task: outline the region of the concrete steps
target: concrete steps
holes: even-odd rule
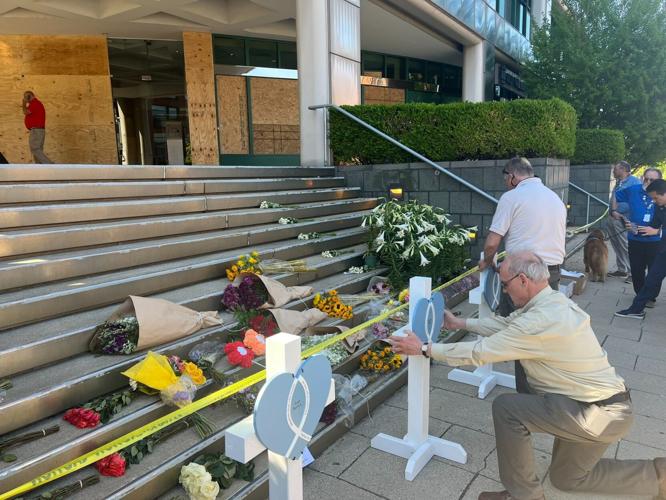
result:
[[[376,206],[377,200],[359,198],[359,189],[347,188],[332,168],[268,167],[131,167],[78,165],[74,166],[0,166],[0,378],[10,378],[14,386],[0,405],[0,435],[26,432],[61,421],[63,411],[128,384],[121,372],[144,356],[144,351],[126,356],[95,356],[86,351],[93,332],[129,294],[158,297],[198,310],[217,310],[226,281],[225,270],[242,254],[256,249],[262,258],[305,259],[313,272],[281,274],[275,277],[287,285],[311,284],[317,292],[335,288],[348,294],[364,291],[370,278],[382,271],[355,275],[343,274],[351,265],[359,265],[366,250],[367,231],[359,226],[364,215]],[[148,422],[169,411],[155,398],[140,397],[107,425],[82,431],[63,423],[59,433],[15,449],[19,461],[0,465],[0,493]],[[138,495],[126,489],[134,479],[142,478],[139,491],[152,491],[153,477],[160,483],[173,475],[173,464],[184,451],[206,445],[189,436],[177,440],[130,471],[121,483],[81,493],[91,499]],[[223,325],[197,332],[186,338],[152,348],[159,353],[185,355],[195,345],[207,339],[224,339],[235,324],[232,316],[222,312]],[[220,426],[213,443],[219,443],[225,426],[243,416],[234,408],[226,405],[204,410]],[[323,259],[320,252],[333,249],[350,250],[335,259]],[[323,232],[321,239],[306,241],[296,239],[300,232]],[[263,199],[284,205],[279,209],[258,209]],[[301,222],[291,225],[277,224],[279,217],[295,217]],[[288,305],[299,310],[311,304],[311,297]],[[215,390],[210,383],[199,395]]]

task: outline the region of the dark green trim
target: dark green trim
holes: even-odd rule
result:
[[[253,121],[252,120],[252,105],[251,90],[250,77],[245,77],[246,89],[247,124],[248,128],[248,151],[250,155],[254,155]]]
[[[222,154],[220,157],[220,165],[258,166],[300,166],[300,155],[253,155],[231,154]]]

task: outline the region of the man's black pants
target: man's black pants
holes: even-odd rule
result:
[[[638,294],[645,284],[646,275],[659,251],[660,241],[639,241],[629,239],[628,244],[632,282],[635,293]],[[661,283],[658,284],[655,296],[651,297],[650,300],[654,299],[659,295],[661,287]]]
[[[647,275],[644,286],[642,287],[629,308],[630,313],[639,313],[643,311],[647,303],[658,295],[662,282],[666,276],[666,250],[657,254]]]

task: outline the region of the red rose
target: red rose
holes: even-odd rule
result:
[[[228,361],[233,365],[239,365],[244,368],[248,368],[252,366],[252,360],[254,357],[254,352],[245,346],[241,341],[226,344],[224,350],[227,355]]]
[[[118,453],[114,453],[106,457],[95,463],[95,465],[99,472],[104,476],[119,477],[124,475],[126,467],[125,459]]]
[[[84,408],[73,408],[64,413],[63,419],[73,425],[79,428],[92,428],[98,425],[100,421],[100,415],[93,410]]]

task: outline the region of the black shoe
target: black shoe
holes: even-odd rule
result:
[[[645,307],[650,308],[655,308],[656,306],[656,300],[653,299],[653,300],[648,301],[648,302]]]
[[[628,309],[620,311],[614,313],[615,316],[619,317],[623,317],[637,319],[644,319],[645,315],[645,311],[639,313],[633,312],[629,309]]]
[[[607,274],[611,277],[616,277],[625,279],[629,276],[627,272],[622,272],[618,270]]]

